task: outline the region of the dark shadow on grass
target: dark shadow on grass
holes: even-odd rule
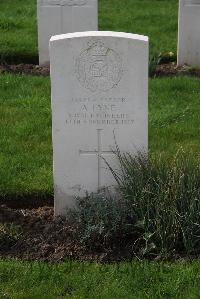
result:
[[[6,194],[6,196],[0,196],[0,205],[5,205],[8,207],[18,209],[26,208],[28,209],[37,208],[45,206],[53,206],[54,204],[54,199],[53,194],[49,193],[39,193],[35,192],[37,193],[27,194],[13,194],[15,193]]]
[[[38,55],[33,56],[33,55],[26,54],[20,55],[18,54],[14,55],[16,54],[11,55],[3,54],[0,53],[0,62],[1,64],[5,63],[10,64],[34,64],[38,65],[39,64],[39,60]]]

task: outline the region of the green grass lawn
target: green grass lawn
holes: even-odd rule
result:
[[[66,262],[61,265],[52,265],[41,263],[24,263],[13,261],[0,261],[0,298],[24,299],[31,298],[46,298],[50,299],[61,298],[82,298],[89,299],[93,298],[112,299],[121,299],[125,298],[136,299],[153,298],[151,299],[163,298],[198,299],[200,292],[200,262],[187,263],[165,264],[142,262],[137,262],[108,265],[91,264],[87,263]]]
[[[0,3],[0,56],[2,61],[15,62],[36,62],[38,54],[37,53],[37,31],[36,8],[36,0],[1,0]]]
[[[52,192],[52,170],[51,127],[50,88],[49,78],[13,75],[0,76],[0,95],[1,93],[0,104],[1,108],[0,113],[0,122],[1,126],[0,135],[0,146],[1,150],[0,157],[0,192],[1,196],[10,196],[14,197],[21,194],[28,194],[34,196],[38,194],[41,197]]]
[[[0,76],[0,104],[1,108],[0,113],[0,146],[1,150],[0,155],[0,198],[6,197],[27,196],[27,195],[45,197],[53,192],[52,181],[52,157],[51,134],[50,82],[49,78],[17,75],[7,75]],[[193,153],[196,158],[199,154],[200,148],[199,135],[200,137],[200,100],[199,78],[180,77],[178,78],[150,79],[149,114],[149,146],[152,154],[164,153],[165,155],[172,156],[181,148],[185,151]]]
[[[151,55],[157,55],[162,51],[172,51],[176,52],[177,36],[178,4],[178,0],[125,0],[121,1],[111,0],[99,0],[99,30],[105,30],[122,31],[146,35],[150,37],[151,51]],[[15,62],[37,62],[38,51],[37,50],[37,30],[36,7],[36,0],[0,0],[0,56],[2,61]]]

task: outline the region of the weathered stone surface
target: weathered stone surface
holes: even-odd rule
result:
[[[115,186],[116,184],[105,160],[114,168],[118,168],[118,162],[114,153],[115,145],[115,138],[121,152],[128,152],[147,151],[148,143],[148,43],[148,37],[124,33],[108,32],[85,32],[56,36],[51,38],[50,45],[51,69],[52,99],[53,131],[54,173],[55,195],[55,211],[56,215],[65,213],[67,207],[73,206],[77,196],[85,196],[86,192],[97,192],[100,188]]]

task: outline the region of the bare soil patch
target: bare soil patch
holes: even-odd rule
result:
[[[191,67],[186,65],[182,66],[178,66],[174,63],[167,63],[169,64],[165,64],[157,65],[155,70],[152,74],[151,76],[154,77],[163,77],[170,76],[168,77],[183,75],[188,75],[193,76],[200,77],[200,69],[196,69],[192,68]],[[5,64],[5,63],[0,65],[0,73],[5,73],[7,72],[17,74],[24,74],[40,76],[48,76],[50,73],[50,67],[48,66],[41,66],[33,64],[19,64],[13,65]]]
[[[51,262],[60,262],[68,259],[106,262],[123,260],[132,257],[130,249],[128,245],[114,249],[105,248],[104,250],[98,250],[98,248],[89,248],[83,245],[77,238],[78,232],[78,228],[69,224],[68,222],[60,217],[54,218],[54,214],[53,207],[49,206],[45,206],[36,208],[12,208],[5,205],[0,205],[0,258],[14,258],[26,260],[39,260]]]
[[[53,207],[49,206],[22,208],[11,208],[4,204],[0,205],[0,258],[13,258],[21,260],[34,261],[47,261],[52,263],[59,262],[69,259],[83,261],[95,261],[103,263],[130,260],[136,257],[132,248],[132,241],[128,239],[125,240],[119,236],[119,240],[115,240],[114,244],[109,244],[106,248],[97,244],[97,246],[90,248],[82,244],[78,238],[79,228],[60,217],[55,218],[54,215]],[[190,256],[174,255],[170,260],[192,260],[200,257]],[[156,256],[152,259],[156,260],[160,260],[160,256]]]
[[[181,66],[177,66],[177,65],[173,63],[168,63],[170,64],[165,64],[157,65],[157,66],[153,75],[155,77],[164,77],[169,76],[169,77],[173,76],[186,75],[198,77],[200,77],[200,69],[191,68],[190,66],[185,65]]]
[[[41,66],[33,64],[21,64],[13,65],[5,64],[5,63],[0,65],[0,73],[5,73],[22,74],[32,75],[41,76],[47,76],[50,74],[50,70],[49,66]]]
[[[67,222],[60,218],[54,219],[53,212],[53,207],[46,206],[37,208],[31,208],[16,209],[8,207],[5,205],[0,205],[0,221],[1,225],[0,240],[1,245],[0,248],[0,256],[3,257],[21,258],[27,260],[38,260],[57,261],[61,261],[68,257],[80,258],[84,251],[84,248],[76,245],[75,234],[75,228],[69,226]]]

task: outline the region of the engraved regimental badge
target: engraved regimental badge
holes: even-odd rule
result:
[[[83,50],[79,57],[77,58],[76,63],[76,74],[77,78],[82,86],[94,92],[101,91],[107,91],[118,85],[121,79],[123,73],[122,66],[121,58],[119,54],[115,51],[106,46],[101,40],[96,40],[90,42],[87,49]]]

